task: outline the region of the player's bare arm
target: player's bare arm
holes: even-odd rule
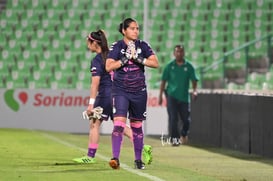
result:
[[[143,62],[144,65],[151,68],[158,68],[159,66],[158,60],[156,55],[152,55],[148,57],[145,61],[146,62]]]
[[[105,67],[107,72],[110,72],[117,69],[121,67],[122,63],[121,65],[121,61],[115,61],[114,59],[108,58],[106,61],[106,66]]]
[[[100,81],[100,76],[92,76],[92,81],[90,89],[90,98],[95,98],[98,92]]]
[[[93,76],[92,78],[92,82],[90,88],[90,98],[91,102],[88,102],[92,104],[89,104],[88,109],[90,112],[93,108],[93,105],[97,94],[98,92],[100,81],[100,76]]]

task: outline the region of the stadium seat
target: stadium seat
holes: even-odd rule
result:
[[[76,85],[77,89],[90,89],[91,79],[91,74],[88,70],[87,68],[85,71],[80,71],[78,74],[78,76],[75,76],[76,81]]]
[[[266,76],[264,74],[252,73],[251,73],[248,80],[248,84],[246,84],[246,89],[249,90],[258,90],[267,89],[267,85],[265,84],[266,80]]]
[[[24,71],[30,68],[31,72],[40,70],[39,65],[41,61],[47,61],[45,67],[54,67],[54,71],[70,71],[74,67],[72,76],[77,76],[80,71],[88,72],[89,66],[89,62],[93,56],[90,52],[86,52],[85,36],[91,31],[98,28],[104,29],[107,35],[109,45],[122,37],[118,30],[119,23],[126,17],[132,17],[138,20],[141,26],[143,22],[143,1],[137,0],[132,2],[120,0],[115,0],[110,2],[106,0],[94,0],[90,1],[80,0],[76,0],[71,2],[56,0],[47,0],[41,1],[37,0],[25,1],[11,0],[6,2],[6,8],[0,14],[0,27],[1,31],[0,44],[1,53],[0,57],[2,64],[1,74],[6,78],[13,71]],[[218,1],[210,0],[206,1],[198,0],[176,0],[172,1],[152,0],[149,3],[149,22],[147,40],[160,57],[159,62],[163,65],[171,59],[174,45],[183,43],[187,51],[187,57],[197,66],[209,65],[223,57],[223,53],[238,47],[245,43],[273,32],[272,16],[272,10],[273,4],[271,0],[244,0],[236,2],[233,0],[222,0]],[[266,41],[258,42],[254,45],[249,47],[250,56],[265,56],[267,47]],[[156,81],[161,70],[152,71],[152,85],[158,85]],[[242,57],[237,61],[231,62],[231,67],[238,63],[242,67],[244,63],[245,55],[240,51]],[[58,79],[52,76],[49,81],[58,88]],[[62,61],[68,61],[69,68],[62,69]],[[71,57],[65,57],[63,53],[70,50]],[[71,85],[85,88],[85,84],[78,83],[80,85],[72,84]],[[8,84],[3,83],[2,85],[14,86],[9,79]],[[233,56],[230,56],[229,61],[237,59]],[[215,69],[217,76],[222,70]],[[47,87],[45,86],[38,83],[38,87]],[[44,52],[49,52],[46,59]],[[117,10],[117,6],[123,10]],[[21,60],[25,62],[23,65]]]

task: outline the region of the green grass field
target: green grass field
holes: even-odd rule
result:
[[[19,180],[26,181],[46,181],[50,180],[55,181],[88,181],[92,180],[115,181],[139,181],[137,180],[168,181],[192,181],[196,180],[209,181],[215,180],[254,181],[269,181],[273,180],[273,160],[217,148],[203,148],[191,146],[187,146],[173,147],[169,145],[162,146],[160,139],[147,137],[145,139],[145,143],[153,146],[153,155],[154,159],[152,165],[147,165],[145,170],[136,170],[133,166],[133,149],[129,140],[124,137],[120,161],[121,161],[121,169],[115,171],[109,167],[108,161],[111,157],[111,143],[109,135],[102,136],[97,154],[97,164],[75,164],[70,159],[85,155],[87,151],[87,145],[88,135],[79,135],[63,133],[14,129],[0,129],[0,181],[7,181]]]

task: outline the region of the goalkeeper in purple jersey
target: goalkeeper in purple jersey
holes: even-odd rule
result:
[[[112,136],[112,158],[109,163],[111,167],[115,169],[119,168],[119,160],[121,144],[122,142],[124,129],[126,125],[127,113],[129,113],[130,125],[133,132],[133,141],[135,156],[135,167],[138,169],[144,169],[145,167],[142,161],[143,137],[142,121],[146,119],[146,115],[147,93],[145,79],[145,66],[156,68],[159,66],[157,57],[149,44],[144,41],[138,39],[139,33],[139,27],[137,22],[133,19],[127,17],[120,25],[119,31],[123,34],[123,39],[114,43],[110,49],[106,63],[106,70],[109,72],[114,71],[112,90],[113,105],[114,125]]]

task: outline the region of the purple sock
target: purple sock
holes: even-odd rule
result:
[[[90,143],[88,147],[88,152],[87,154],[89,157],[93,157],[94,159],[98,146],[98,144]]]
[[[141,160],[142,155],[143,143],[143,132],[142,127],[137,128],[133,127],[132,126],[133,138],[134,148],[135,156],[135,160]]]
[[[88,154],[86,154],[90,157],[93,157],[94,159],[97,149],[92,148],[88,148]]]
[[[115,125],[113,129],[112,136],[112,152],[113,158],[119,158],[121,145],[123,138],[124,127],[122,126],[117,126]]]

